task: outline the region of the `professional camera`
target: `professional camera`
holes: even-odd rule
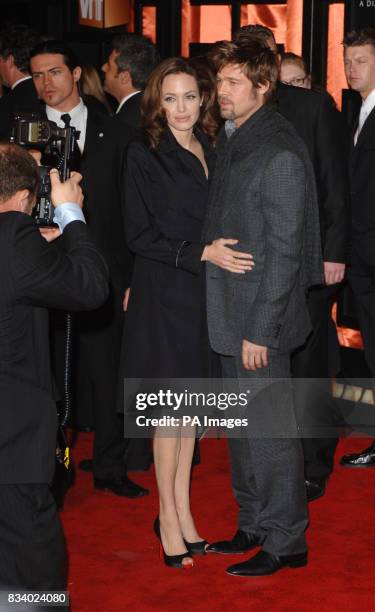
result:
[[[70,175],[70,166],[75,146],[80,134],[74,127],[68,125],[69,118],[64,128],[60,128],[52,121],[41,119],[38,115],[31,113],[20,113],[14,115],[14,124],[10,141],[26,148],[37,148],[43,151],[48,147],[54,162],[53,166],[58,169],[61,181],[65,181]],[[53,222],[54,211],[50,196],[51,192],[51,186],[49,172],[52,166],[39,166],[40,184],[37,202],[33,213],[38,226],[56,226]]]

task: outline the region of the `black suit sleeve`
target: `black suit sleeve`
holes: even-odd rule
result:
[[[25,215],[20,215],[17,222],[14,240],[14,251],[12,259],[12,267],[16,290],[16,299],[21,302],[37,306],[42,306],[67,310],[88,310],[97,308],[104,302],[108,294],[108,276],[107,267],[102,257],[90,239],[86,225],[79,221],[71,222],[65,229],[62,237],[51,243],[47,243],[37,229],[33,220]]]
[[[166,236],[159,227],[153,204],[152,187],[148,170],[148,158],[150,154],[146,148],[138,143],[133,143],[128,149],[126,177],[126,191],[125,230],[128,246],[132,251],[141,256],[164,263],[171,266],[181,268],[199,275],[202,266],[201,259],[204,248],[203,244],[171,239]]]
[[[347,254],[349,223],[349,192],[347,163],[348,141],[348,134],[342,116],[333,106],[328,96],[321,95],[317,118],[315,136],[315,150],[316,158],[314,162],[317,183],[323,251],[323,261],[345,263]]]

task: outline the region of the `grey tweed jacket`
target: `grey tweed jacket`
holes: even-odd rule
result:
[[[207,304],[210,341],[214,350],[223,355],[240,355],[243,339],[283,352],[288,352],[303,344],[312,329],[306,304],[307,287],[323,283],[323,269],[315,181],[311,164],[305,146],[290,123],[271,106],[262,107],[228,138],[224,129],[219,138],[217,164],[211,186],[208,211],[203,237],[206,244],[219,237],[239,239],[235,249],[254,254],[255,268],[243,275],[231,273],[207,263]]]

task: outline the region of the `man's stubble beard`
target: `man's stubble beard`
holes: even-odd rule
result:
[[[235,118],[235,114],[233,109],[224,110],[220,109],[220,114],[223,119],[228,120],[232,120],[232,122]]]

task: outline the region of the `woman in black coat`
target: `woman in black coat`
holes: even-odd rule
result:
[[[143,96],[144,140],[130,144],[127,160],[125,224],[128,246],[136,255],[126,318],[123,349],[122,378],[141,378],[146,390],[158,390],[147,386],[150,379],[204,378],[209,375],[210,352],[206,326],[204,261],[208,260],[232,272],[243,273],[251,268],[251,256],[236,252],[235,262],[230,247],[237,240],[221,239],[207,246],[200,243],[208,196],[208,179],[214,164],[213,138],[216,127],[212,119],[211,108],[214,102],[214,86],[209,91],[187,59],[171,58],[161,63],[152,74]],[[204,554],[206,543],[198,534],[190,511],[189,490],[194,434],[188,434],[180,427],[171,429],[156,428],[154,439],[154,457],[160,504],[159,514],[154,527],[163,547],[165,564],[175,567],[192,567],[192,554]],[[177,417],[180,413],[164,407],[164,414]],[[153,418],[157,411],[152,412],[138,413]],[[160,381],[159,389],[166,386]]]

